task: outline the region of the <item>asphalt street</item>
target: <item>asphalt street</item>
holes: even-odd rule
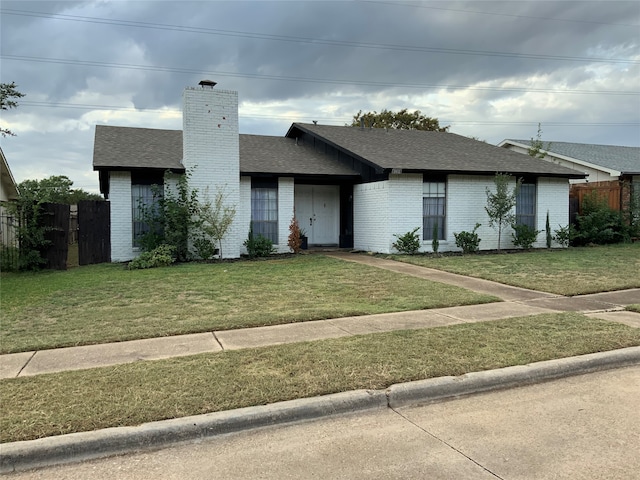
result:
[[[174,446],[157,451],[133,454],[7,475],[11,480],[60,479],[130,480],[163,479],[272,479],[295,478],[368,479],[372,478],[477,479],[637,479],[640,471],[640,415],[637,408],[640,395],[640,365],[561,379],[549,382],[471,396],[429,405],[377,410],[328,418],[291,425],[252,430]]]

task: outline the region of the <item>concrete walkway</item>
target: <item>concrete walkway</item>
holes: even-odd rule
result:
[[[227,350],[233,350],[397,330],[430,328],[465,323],[486,321],[560,311],[578,311],[610,321],[615,321],[640,328],[640,314],[623,311],[625,304],[640,303],[640,289],[636,289],[575,297],[566,297],[509,286],[485,280],[477,279],[361,254],[335,252],[325,254],[342,260],[363,263],[371,266],[461,287],[501,298],[503,302],[487,304],[342,318],[235,330],[220,331],[113,343],[17,353],[0,356],[0,378],[14,378],[62,371],[83,369]]]

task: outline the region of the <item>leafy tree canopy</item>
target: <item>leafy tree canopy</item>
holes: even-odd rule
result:
[[[10,83],[0,83],[0,110],[6,110],[12,108],[16,108],[18,105],[17,100],[12,100],[26,96],[17,90],[15,82]],[[3,137],[10,136],[15,136],[15,134],[8,129],[2,128],[0,126],[0,133]]]
[[[384,109],[379,113],[375,111],[364,113],[360,111],[354,116],[351,126],[360,126],[362,119],[366,128],[383,128],[413,130],[418,130],[447,132],[450,126],[442,127],[440,125],[438,119],[424,116],[418,109],[413,112],[409,112],[406,108],[395,112]]]
[[[41,180],[25,180],[18,185],[21,198],[27,199],[41,203],[46,202],[68,204],[76,204],[82,200],[104,200],[101,195],[88,192],[82,189],[72,189],[73,183],[67,176],[51,176]]]

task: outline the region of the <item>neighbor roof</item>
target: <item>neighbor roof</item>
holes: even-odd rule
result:
[[[564,142],[545,142],[545,145],[549,145],[547,152],[551,154],[556,154],[571,158],[609,169],[613,169],[618,171],[622,174],[640,174],[640,147],[634,147],[607,145],[588,144]],[[531,146],[531,140],[508,139],[500,143],[503,144],[507,142],[520,144],[528,147]]]
[[[408,171],[435,171],[455,173],[493,174],[499,172],[524,175],[528,174],[574,178],[584,178],[583,174],[574,170],[530,157],[466,137],[446,132],[351,127],[293,123],[286,136],[294,138],[305,132],[326,142],[330,145],[365,162],[374,164],[384,169],[400,169]]]

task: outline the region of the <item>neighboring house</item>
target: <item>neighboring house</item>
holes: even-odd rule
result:
[[[584,198],[594,192],[599,196],[607,201],[609,207],[615,210],[621,210],[630,204],[631,196],[640,196],[640,147],[634,147],[572,143],[566,142],[546,142],[547,149],[542,151],[545,155],[544,160],[582,172],[587,176],[584,178],[571,180],[570,197],[575,203],[572,207],[572,220],[574,213],[581,212]],[[528,140],[519,140],[505,139],[498,146],[520,153],[527,154],[532,142]]]
[[[2,245],[15,245],[15,219],[7,212],[6,203],[17,200],[18,196],[18,188],[3,151],[0,147],[0,239]]]
[[[151,201],[151,185],[158,184],[170,189],[178,173],[191,172],[190,187],[197,188],[201,199],[223,189],[228,204],[236,205],[237,213],[232,227],[222,244],[226,257],[238,257],[245,251],[243,245],[252,221],[255,231],[271,239],[279,252],[286,252],[290,221],[295,213],[310,245],[333,246],[385,253],[393,252],[394,236],[421,226],[422,251],[431,251],[433,225],[437,222],[440,251],[456,251],[454,232],[471,231],[478,221],[482,249],[497,249],[497,232],[489,226],[485,209],[487,188],[493,189],[495,172],[510,173],[524,181],[516,211],[519,220],[543,230],[548,211],[552,225],[567,225],[569,180],[583,178],[583,174],[545,161],[528,158],[516,153],[452,133],[378,129],[293,123],[284,137],[239,135],[237,92],[214,89],[210,82],[201,82],[201,87],[184,89],[183,131],[104,126],[96,126],[93,166],[99,173],[101,191],[111,204],[111,257],[113,261],[126,261],[136,256],[135,238],[143,228],[139,214],[139,204]],[[510,239],[503,235],[503,247],[508,248]],[[542,239],[535,246],[545,246]]]
[[[544,160],[576,170],[586,174],[586,178],[574,179],[570,183],[597,182],[619,180],[640,183],[640,147],[633,147],[562,142],[544,142],[548,149],[541,152],[546,153]],[[497,146],[521,153],[528,154],[528,150],[531,146],[531,140],[521,140],[505,139]]]

